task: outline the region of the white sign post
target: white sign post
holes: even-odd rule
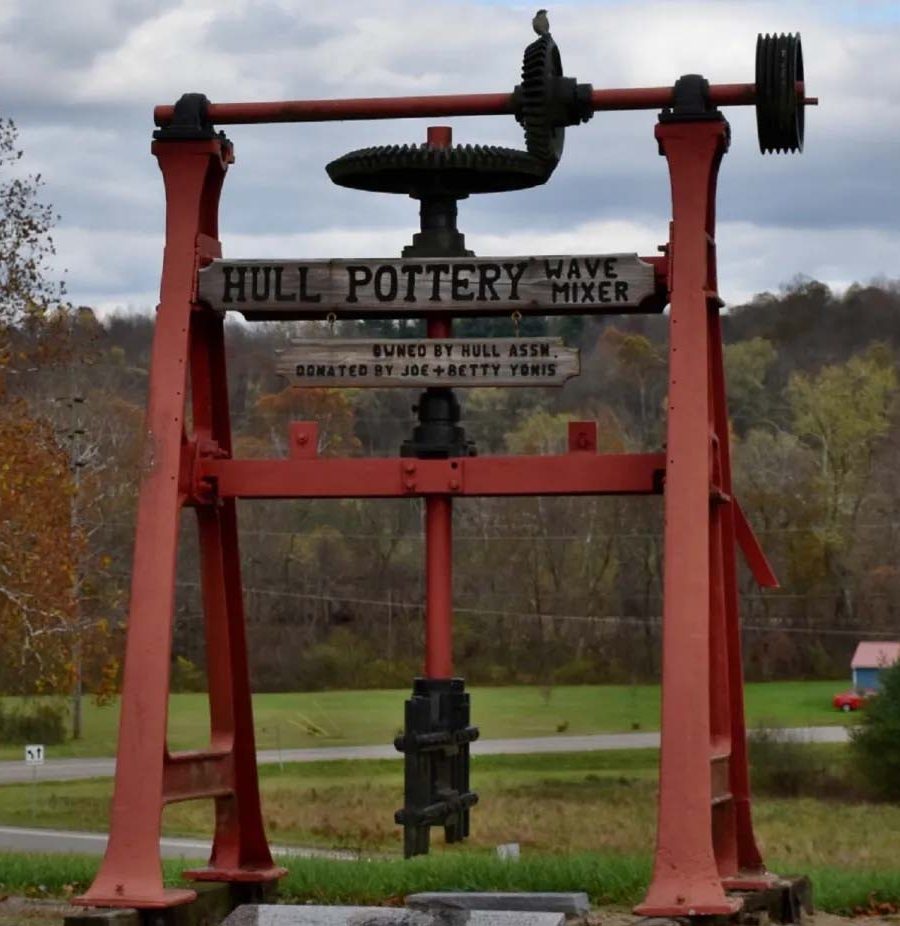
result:
[[[44,765],[45,753],[44,744],[27,744],[24,750],[24,758],[26,765],[32,768],[31,811],[32,822],[36,815],[36,791],[37,771],[38,767]]]

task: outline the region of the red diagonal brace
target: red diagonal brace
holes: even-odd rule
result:
[[[758,585],[763,588],[776,589],[780,587],[780,583],[739,503],[734,500],[733,507],[734,511],[736,539],[743,553],[748,566]]]

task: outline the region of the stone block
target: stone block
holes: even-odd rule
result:
[[[475,911],[447,908],[440,911],[430,911],[383,907],[297,906],[284,905],[274,906],[258,906],[248,905],[236,909],[221,926],[463,926],[563,926],[565,919],[563,914],[542,912],[538,913],[481,910]]]
[[[234,908],[230,884],[222,882],[191,882],[190,887],[197,892],[197,899],[192,903],[164,909],[141,911],[141,926],[219,926]]]
[[[78,912],[64,917],[64,926],[141,926],[139,913],[133,909],[116,909],[86,908]]]
[[[589,898],[585,892],[423,892],[407,896],[406,903],[410,908],[429,910],[444,908],[454,908],[472,910],[543,912],[562,913],[568,916],[584,916],[590,912]]]

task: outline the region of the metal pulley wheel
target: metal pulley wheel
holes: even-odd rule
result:
[[[804,132],[804,102],[797,90],[797,83],[804,80],[802,49],[799,34],[759,34],[756,48],[756,108],[759,145],[762,153],[802,151]]]

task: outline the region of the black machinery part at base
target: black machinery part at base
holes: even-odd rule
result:
[[[479,798],[469,787],[469,746],[479,735],[478,729],[470,724],[470,700],[462,678],[442,679],[415,678],[411,698],[405,702],[404,733],[395,739],[395,748],[404,754],[405,775],[404,806],[395,813],[395,821],[404,827],[404,854],[406,858],[429,853],[430,827],[443,826],[447,844],[459,841],[469,836],[469,811]]]
[[[564,77],[559,47],[548,33],[540,36],[525,49],[522,67],[522,83],[514,88],[513,99],[516,118],[525,130],[527,152],[548,166],[548,173],[552,171],[561,158],[565,139],[565,127],[588,121],[594,115],[591,103],[592,89],[591,84],[578,84],[576,79]]]
[[[406,194],[418,198],[433,196],[464,198],[471,194],[504,192],[524,189],[544,184],[551,171],[544,162],[524,151],[494,146],[460,145],[445,148],[427,145],[406,144],[379,146],[352,151],[329,163],[325,168],[332,181],[339,185],[364,191]]]
[[[804,81],[803,61],[801,40],[799,34],[759,34],[756,49],[756,109],[759,146],[762,153],[802,151],[804,138],[804,104],[797,91],[796,83]]]

